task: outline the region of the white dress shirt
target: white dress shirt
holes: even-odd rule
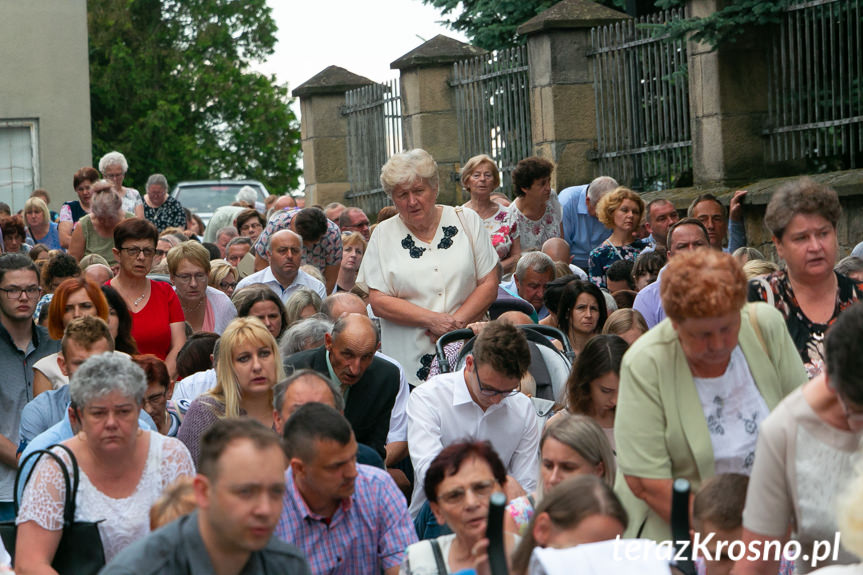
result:
[[[399,390],[395,399],[391,413],[390,426],[386,442],[388,443],[407,441],[407,420],[406,407],[410,391],[404,370],[398,361],[378,351],[375,355],[390,362],[399,369]]]
[[[463,440],[489,440],[505,465],[508,474],[513,476],[527,492],[533,491],[537,483],[540,436],[541,432],[533,405],[528,397],[520,393],[506,398],[498,404],[491,406],[485,411],[473,401],[462,371],[440,374],[413,390],[407,402],[408,432],[408,446],[414,469],[414,489],[410,512],[415,518],[426,500],[423,488],[425,474],[430,464],[444,447]]]
[[[269,266],[261,270],[250,275],[243,279],[237,284],[236,289],[238,290],[253,284],[264,284],[271,288],[281,299],[284,304],[295,291],[301,288],[305,288],[316,292],[323,299],[327,297],[326,290],[324,284],[301,270],[297,270],[297,275],[293,283],[284,288],[275,277]]]

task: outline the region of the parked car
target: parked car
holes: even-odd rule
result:
[[[269,194],[266,188],[261,182],[254,180],[202,180],[178,182],[172,191],[172,196],[180,202],[182,206],[201,217],[205,224],[208,223],[213,213],[218,207],[230,205],[235,199],[237,194],[242,187],[249,186],[257,190],[258,194],[256,205],[257,209],[263,209],[264,202]]]

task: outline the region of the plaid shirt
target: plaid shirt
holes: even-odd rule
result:
[[[286,471],[286,489],[282,514],[275,532],[276,536],[301,548],[315,575],[380,575],[381,571],[402,564],[406,547],[418,540],[403,496],[386,471],[359,464],[354,493],[337,510],[328,525],[324,519],[309,510],[294,482],[291,468]]]
[[[310,248],[306,247],[305,242],[302,248],[302,263],[313,265],[323,272],[326,266],[340,265],[343,250],[340,229],[334,222],[327,220],[327,232]],[[299,209],[286,209],[272,215],[263,231],[260,235],[254,247],[255,252],[263,258],[267,260],[266,251],[269,246],[270,237],[277,232],[284,229],[289,229],[292,218],[298,213]]]

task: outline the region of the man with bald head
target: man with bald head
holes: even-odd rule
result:
[[[559,194],[559,199],[563,212],[564,239],[568,242],[572,259],[571,263],[582,269],[588,269],[588,256],[591,250],[598,246],[611,235],[611,231],[600,222],[596,215],[596,208],[601,198],[607,193],[618,187],[617,181],[607,176],[600,176],[587,185],[575,186],[564,189]]]
[[[304,368],[312,369],[328,377],[338,385],[345,404],[345,416],[351,424],[358,442],[368,445],[386,459],[386,443],[393,406],[399,390],[399,369],[390,362],[375,356],[379,341],[378,333],[368,316],[357,314],[348,314],[336,320],[332,333],[326,336],[324,346],[288,356],[284,361],[286,371]]]
[[[263,269],[244,278],[237,285],[237,290],[252,284],[260,283],[269,286],[285,303],[296,290],[305,288],[316,292],[322,299],[326,297],[326,290],[324,284],[300,269],[302,253],[302,239],[300,235],[289,229],[282,229],[271,236],[267,250],[269,265]]]
[[[566,263],[569,267],[572,273],[583,280],[588,280],[588,276],[585,271],[571,263],[572,257],[568,243],[564,239],[555,237],[547,240],[542,246],[541,251],[550,257],[555,263],[560,262]]]
[[[384,354],[378,349],[375,356],[393,364],[399,371],[399,391],[392,409],[389,432],[387,438],[386,449],[387,455],[386,459],[387,465],[395,465],[408,455],[407,442],[407,423],[406,410],[407,400],[410,392],[403,367],[398,361]],[[334,321],[348,314],[356,314],[365,315],[367,311],[366,304],[357,295],[347,292],[340,292],[329,296],[323,301],[321,312]]]

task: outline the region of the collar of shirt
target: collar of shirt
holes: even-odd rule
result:
[[[197,510],[192,512],[183,522],[180,527],[183,541],[183,547],[186,551],[186,556],[189,562],[190,572],[195,573],[202,572],[214,572],[209,553],[200,533],[198,522],[199,518],[199,513]]]
[[[467,381],[465,376],[466,368],[462,368],[459,379],[454,386],[453,391],[453,406],[470,404],[474,405],[476,409],[483,410],[474,400],[470,394]],[[489,407],[482,413],[484,417],[504,407],[510,399],[506,397],[499,403]]]
[[[292,469],[289,468],[286,472],[286,483],[287,493],[292,493],[290,500],[294,502],[303,519],[310,519],[326,523],[328,525],[333,525],[346,516],[347,512],[351,509],[353,501],[353,497],[344,498],[335,512],[332,517],[325,517],[311,511],[308,506],[293,477]]]
[[[335,382],[339,384],[345,403],[347,402],[348,395],[350,391],[350,386],[341,382],[334,370],[331,363],[330,358],[330,351],[326,349],[325,354],[325,358],[330,378]]]

